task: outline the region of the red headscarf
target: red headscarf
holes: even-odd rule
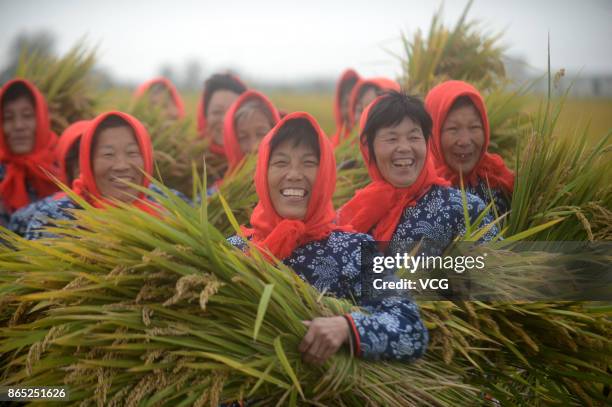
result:
[[[92,121],[88,120],[82,120],[74,123],[65,129],[61,136],[57,145],[57,154],[60,171],[60,180],[65,184],[67,184],[69,177],[67,172],[66,161],[67,156],[70,150],[82,136]]]
[[[437,175],[429,153],[427,153],[424,165],[416,180],[411,186],[404,188],[397,188],[385,180],[374,161],[370,161],[368,147],[365,141],[365,134],[361,134],[362,140],[360,147],[362,156],[368,168],[369,174],[373,182],[357,192],[353,198],[340,209],[338,223],[342,225],[351,224],[357,232],[370,233],[377,241],[390,241],[396,229],[405,207],[416,205],[417,201],[428,192],[433,185],[449,186],[449,183]],[[365,128],[370,111],[378,102],[387,96],[381,95],[368,105],[361,116],[360,127]]]
[[[228,160],[229,167],[227,172],[229,173],[236,168],[245,155],[241,149],[237,137],[235,125],[235,115],[242,105],[249,101],[258,99],[264,104],[271,114],[273,123],[272,126],[276,125],[280,119],[279,113],[270,100],[263,94],[253,90],[249,90],[242,94],[229,108],[224,117],[224,126],[223,133],[225,154]]]
[[[138,87],[135,92],[134,95],[136,99],[143,97],[148,90],[155,84],[160,84],[164,86],[170,93],[172,99],[178,111],[178,118],[180,119],[184,118],[185,114],[185,110],[183,101],[178,91],[171,81],[164,77],[157,77],[145,82]]]
[[[486,180],[491,188],[499,188],[512,195],[514,184],[514,175],[505,165],[501,156],[487,152],[490,139],[490,128],[485,105],[482,96],[473,86],[465,82],[453,80],[444,82],[434,87],[428,94],[425,101],[425,105],[433,120],[432,139],[428,145],[437,170],[440,175],[451,182],[455,186],[460,185],[460,175],[448,166],[445,160],[441,144],[441,133],[444,122],[454,102],[461,96],[468,96],[480,114],[485,135],[485,140],[480,160],[469,174],[463,174],[465,183],[474,186],[481,180]]]
[[[200,98],[198,102],[197,113],[197,126],[198,132],[201,138],[206,138],[210,137],[206,132],[207,122],[206,115],[206,111],[207,107],[205,102],[206,94],[206,88]],[[225,156],[225,151],[224,147],[215,143],[214,140],[211,140],[209,146],[209,150],[215,154]],[[232,79],[246,88],[247,88],[240,78],[235,75],[230,75]]]
[[[150,138],[146,129],[137,119],[130,115],[122,112],[112,111],[100,115],[95,119],[87,129],[82,137],[80,148],[79,160],[80,166],[80,176],[73,183],[73,191],[98,208],[108,205],[113,205],[113,203],[103,197],[98,189],[93,172],[92,166],[93,162],[91,155],[95,132],[98,127],[104,120],[110,116],[117,116],[123,119],[132,127],[134,135],[137,141],[143,158],[145,175],[143,179],[143,186],[148,187],[153,168],[153,150]],[[159,216],[158,205],[148,200],[142,192],[139,192],[136,199],[131,204],[142,210],[155,216]]]
[[[352,69],[346,69],[342,74],[336,85],[334,103],[334,115],[336,126],[336,132],[332,138],[332,143],[335,147],[339,143],[341,135],[345,136],[349,123],[344,123],[342,116],[341,101],[341,92],[343,84],[347,81],[351,79],[355,79],[359,82],[360,77],[356,71]]]
[[[58,169],[55,163],[55,150],[57,142],[57,136],[51,130],[48,109],[45,99],[38,89],[29,81],[22,79],[13,79],[5,84],[0,90],[0,102],[9,88],[16,84],[23,84],[30,92],[34,100],[34,106],[36,117],[35,142],[34,147],[30,153],[21,155],[16,155],[12,153],[6,141],[4,131],[3,114],[0,114],[0,162],[6,166],[6,174],[0,185],[0,197],[5,207],[10,213],[30,203],[29,197],[26,186],[26,182],[33,188],[39,198],[46,197],[59,189],[49,177],[47,173],[58,176]]]
[[[258,159],[255,176],[255,183],[259,201],[252,214],[250,220],[252,228],[242,227],[242,231],[246,237],[252,237],[252,242],[263,249],[269,250],[276,258],[283,259],[289,256],[298,247],[313,241],[324,239],[334,230],[352,231],[351,227],[341,227],[334,224],[335,213],[332,202],[336,179],[336,165],[331,144],[315,119],[307,113],[301,112],[295,112],[286,116],[268,133],[259,146]],[[320,151],[319,166],[304,220],[294,220],[283,218],[277,214],[270,198],[268,184],[268,167],[270,156],[270,144],[283,125],[289,121],[302,118],[306,119],[311,123],[317,134]]]

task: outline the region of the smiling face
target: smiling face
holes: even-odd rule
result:
[[[271,153],[268,168],[268,189],[273,206],[279,216],[288,219],[304,220],[306,215],[309,201],[312,194],[312,189],[315,183],[319,165],[319,160],[316,151],[305,143],[301,143],[296,146],[294,140],[289,139],[279,144]]]
[[[408,187],[414,183],[421,172],[424,165],[427,151],[427,144],[420,125],[406,116],[400,123],[395,126],[382,128],[377,131],[374,138],[373,147],[378,169],[386,181],[398,188],[403,188]]]
[[[207,107],[206,108],[206,119],[207,121],[206,134],[210,135],[216,144],[223,145],[223,124],[224,116],[230,105],[240,96],[236,93],[228,90],[216,90],[210,99]]]
[[[446,162],[450,168],[457,172],[461,172],[467,174],[471,172],[480,159],[485,141],[485,134],[480,115],[474,105],[470,103],[453,109],[448,114],[441,129],[441,147]]]
[[[35,148],[36,134],[36,113],[32,102],[26,95],[5,103],[2,113],[3,119],[3,128],[6,144],[13,154],[21,155],[30,153]]]
[[[245,154],[256,153],[259,145],[264,136],[269,132],[272,127],[272,124],[264,112],[259,109],[254,109],[238,118],[237,117],[236,126],[236,135],[241,151]]]
[[[123,180],[137,185],[143,185],[143,176],[144,160],[137,141],[130,127],[123,126],[103,129],[97,136],[92,151],[92,168],[98,190],[105,199],[116,199],[128,203],[133,201],[138,194],[138,190],[126,185]]]

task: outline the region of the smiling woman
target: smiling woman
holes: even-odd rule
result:
[[[144,126],[134,117],[122,112],[110,112],[98,116],[87,129],[81,139],[79,158],[80,176],[73,182],[72,190],[95,207],[102,208],[121,202],[130,204],[155,216],[160,216],[161,208],[129,183],[148,187],[153,165],[153,153],[150,138]],[[47,203],[32,217],[25,234],[26,239],[35,239],[51,236],[43,231],[53,220],[74,219],[69,210],[80,209],[79,205],[68,196],[61,194],[52,201]]]
[[[228,170],[226,175],[232,173],[239,165],[242,159],[248,154],[256,153],[259,145],[261,141],[264,137],[280,119],[278,111],[269,99],[263,94],[253,90],[249,90],[242,94],[229,108],[225,115],[224,121],[223,132],[224,147],[228,162]]]
[[[49,175],[59,175],[55,163],[55,147],[57,143],[57,136],[50,130],[50,122],[46,103],[44,97],[32,83],[22,79],[15,79],[5,84],[0,90],[0,106],[1,110],[0,119],[0,224],[6,224],[10,215],[17,210],[58,190]]]
[[[494,201],[497,210],[501,215],[509,210],[514,183],[514,175],[505,165],[501,156],[487,152],[490,138],[490,129],[485,105],[481,95],[474,87],[464,81],[447,81],[435,86],[426,97],[426,106],[433,119],[432,138],[429,146],[436,170],[455,187],[460,187],[462,177],[467,191],[479,197],[486,202]]]

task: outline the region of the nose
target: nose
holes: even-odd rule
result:
[[[468,146],[470,143],[470,135],[468,129],[464,128],[461,128],[457,135],[456,141],[456,145],[462,147]]]
[[[299,181],[303,179],[303,172],[299,166],[294,164],[292,164],[289,169],[288,174],[287,172],[286,179],[289,181]]]
[[[399,137],[396,150],[398,152],[405,152],[409,151],[411,147],[411,143],[409,141],[407,137]]]
[[[15,120],[15,126],[17,129],[21,129],[25,127],[26,120],[25,122],[24,118],[20,115],[16,115]]]
[[[112,165],[112,170],[117,171],[125,171],[130,170],[131,166],[128,159],[125,155],[121,154],[118,154]]]

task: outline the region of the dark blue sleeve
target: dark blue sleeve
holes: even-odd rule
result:
[[[352,329],[356,347],[356,353],[367,359],[377,360],[382,359],[404,361],[413,361],[423,356],[426,350],[429,339],[428,332],[421,319],[418,307],[406,291],[392,291],[369,294],[370,290],[361,284],[369,284],[370,280],[360,275],[354,286],[355,296],[363,311],[350,313],[348,320]],[[355,258],[362,273],[372,272],[372,267],[361,267],[362,258],[361,253]],[[387,272],[383,277],[385,281],[397,280],[393,270]],[[364,258],[364,262],[370,262]],[[370,236],[369,240],[374,241]]]

